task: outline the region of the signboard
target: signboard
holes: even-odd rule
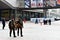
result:
[[[49,0],[50,4],[48,4],[52,7],[56,6],[56,0]]]
[[[60,0],[57,0],[57,5],[59,5],[60,7]]]
[[[44,0],[44,4],[46,8],[46,6],[49,7],[49,6],[52,7],[56,6],[56,0]]]
[[[31,8],[36,8],[37,7],[36,4],[36,0],[31,0]]]
[[[30,4],[30,1],[28,0],[23,1],[25,2],[25,8],[29,8]]]
[[[43,7],[43,0],[36,0],[37,2],[37,7]]]
[[[25,0],[25,8],[29,8],[29,7],[33,8],[42,7],[52,7],[56,6],[56,0]],[[57,0],[57,4],[60,4],[60,0]]]

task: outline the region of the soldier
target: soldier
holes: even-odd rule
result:
[[[13,19],[9,22],[9,26],[10,34],[9,32],[11,38],[11,34],[13,30],[13,36],[16,37],[15,34],[15,30],[14,19]]]

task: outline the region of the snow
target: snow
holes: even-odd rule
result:
[[[22,37],[15,35],[18,37],[14,38],[12,34],[12,37],[9,37],[9,31],[8,26],[8,22],[6,22],[6,25],[4,30],[2,30],[2,25],[0,21],[0,40],[60,40],[60,21],[56,21],[51,23],[53,24],[51,25],[45,25],[41,24],[43,25],[39,24],[41,23],[37,24],[29,22],[24,23],[23,33],[23,37]]]

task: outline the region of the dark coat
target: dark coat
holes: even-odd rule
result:
[[[9,23],[9,29],[11,29],[15,28],[14,23],[14,21],[12,19]]]
[[[2,24],[5,25],[5,21],[6,20],[2,19]]]
[[[38,23],[38,19],[36,19],[35,23]]]
[[[19,18],[18,22],[23,28],[23,22],[21,18]]]

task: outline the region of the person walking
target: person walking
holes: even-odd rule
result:
[[[2,25],[3,25],[2,29],[6,28],[5,27],[5,18],[2,18]]]
[[[51,25],[51,20],[49,18],[49,25]]]
[[[13,36],[16,37],[15,32],[15,30],[14,19],[11,19],[9,23],[9,27],[10,33],[9,31],[10,36],[9,34],[10,38],[13,30]]]
[[[23,23],[22,19],[19,17],[18,16],[18,21],[17,22],[22,26],[18,27],[17,32],[18,37],[19,35],[19,30],[20,28],[20,33],[21,37],[23,37],[22,33]]]
[[[38,24],[38,19],[36,19],[35,24]]]

